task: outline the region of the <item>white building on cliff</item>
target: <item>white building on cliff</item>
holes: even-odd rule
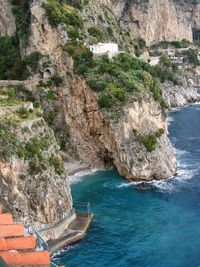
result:
[[[117,55],[117,54],[122,52],[123,51],[119,51],[118,44],[114,43],[97,43],[99,44],[90,45],[90,50],[93,54],[95,56],[100,56],[104,54],[108,54],[109,58],[112,58]]]

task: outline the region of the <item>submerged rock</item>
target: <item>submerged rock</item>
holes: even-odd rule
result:
[[[154,188],[154,186],[150,183],[143,182],[141,183],[140,183],[136,185],[136,189],[145,190],[150,190]]]

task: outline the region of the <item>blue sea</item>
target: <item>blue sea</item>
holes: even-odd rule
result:
[[[77,244],[68,247],[64,253],[62,253],[57,262],[68,267],[180,267],[196,267],[200,266],[200,105],[192,105],[179,110],[177,109],[170,113],[169,120],[169,135],[177,156],[178,162],[178,172],[175,178],[164,181],[155,181],[151,183],[151,188],[147,190],[137,189],[136,183],[128,183],[114,171],[99,171],[80,177],[74,177],[75,182],[72,186],[72,190],[73,196],[76,201],[89,202],[94,213],[94,219],[85,239]]]

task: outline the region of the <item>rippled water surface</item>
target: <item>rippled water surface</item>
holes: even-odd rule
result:
[[[60,257],[57,263],[64,264],[68,267],[152,267],[195,267],[200,266],[200,105],[194,105],[180,110],[173,111],[169,117],[170,131],[170,138],[176,151],[179,166],[178,171],[178,176],[174,179],[163,182],[152,182],[153,188],[149,190],[138,190],[134,183],[130,184],[126,183],[115,171],[99,171],[82,177],[82,180],[72,186],[73,195],[76,200],[86,202],[91,202],[91,206],[95,216],[92,224],[86,239],[75,245],[68,248]]]

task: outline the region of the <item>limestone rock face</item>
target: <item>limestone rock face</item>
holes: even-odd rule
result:
[[[94,167],[98,166],[101,167],[109,166],[109,164],[114,165],[120,174],[129,180],[152,179],[161,179],[170,177],[174,175],[176,171],[176,161],[174,153],[167,136],[167,128],[166,121],[163,117],[159,106],[151,98],[140,102],[135,102],[126,106],[123,114],[117,122],[115,122],[107,118],[107,114],[101,112],[97,104],[95,96],[92,91],[88,88],[84,82],[80,80],[75,80],[71,85],[69,91],[65,98],[66,110],[66,119],[72,131],[73,141],[76,145],[77,150],[80,157],[83,161]],[[138,140],[134,134],[133,129],[135,129],[142,134],[151,134],[163,128],[165,132],[157,141],[156,150],[150,153],[146,149]]]
[[[200,85],[200,68],[198,67],[196,68],[183,68],[182,71],[183,72],[182,77],[182,83],[184,83],[180,86],[176,86],[166,81],[163,85],[163,96],[167,105],[171,108],[180,107],[184,106],[191,103],[200,102],[200,93],[198,92],[198,88]]]
[[[15,25],[14,16],[13,18],[11,7],[7,0],[0,0],[0,37],[3,36],[7,35],[10,36],[14,35],[16,29]]]
[[[62,106],[59,111],[64,113],[65,121],[70,130],[70,142],[75,146],[78,157],[82,162],[93,167],[104,167],[115,166],[121,175],[130,180],[146,179],[146,180],[155,178],[158,179],[167,178],[174,175],[176,171],[176,161],[174,153],[167,136],[167,131],[166,120],[162,115],[160,107],[151,97],[142,101],[130,103],[127,105],[117,121],[110,119],[108,115],[100,109],[97,103],[97,96],[86,84],[84,80],[71,74],[71,76],[66,76],[66,71],[72,72],[73,63],[68,55],[62,49],[63,40],[62,35],[59,30],[53,31],[46,21],[45,26],[45,34],[42,34],[42,38],[39,37],[42,29],[42,25],[44,21],[44,15],[41,15],[40,19],[34,19],[32,23],[32,28],[31,43],[34,44],[34,49],[41,51],[45,54],[49,54],[51,60],[57,68],[59,75],[63,76],[63,85],[56,89]],[[155,152],[148,152],[142,143],[138,141],[132,129],[138,130],[142,134],[150,134],[154,133],[160,129],[164,129],[164,134],[157,140]],[[40,1],[34,0],[31,10],[35,18],[38,14],[42,14]]]
[[[69,214],[72,208],[72,202],[70,189],[65,179],[65,173],[61,176],[56,173],[54,168],[50,167],[41,171],[37,174],[30,173],[29,166],[30,160],[18,157],[13,155],[10,159],[0,159],[0,202],[6,210],[11,211],[17,222],[33,224],[37,229],[48,225],[52,225],[59,221]],[[51,145],[45,152],[45,156],[48,158],[52,153],[58,156],[58,147],[52,131],[46,124],[43,118],[39,118],[29,121],[18,123],[16,130],[16,134],[19,140],[20,140],[26,144],[31,138],[40,138],[41,136],[48,135],[51,140]]]
[[[120,15],[119,19],[121,23],[126,25],[130,30],[131,35],[135,37],[141,37],[146,40],[148,45],[158,42],[165,39],[170,41],[174,40],[178,40],[185,39],[192,41],[192,35],[191,22],[185,18],[184,13],[180,12],[173,1],[167,0],[156,0],[140,1],[134,0],[136,1],[119,1],[119,4],[116,5],[122,5],[124,2],[124,7]]]
[[[178,0],[177,0],[174,1],[177,7],[178,11],[182,13],[185,17],[191,24],[192,28],[200,28],[200,15],[199,17],[200,11],[200,3],[197,1]]]

